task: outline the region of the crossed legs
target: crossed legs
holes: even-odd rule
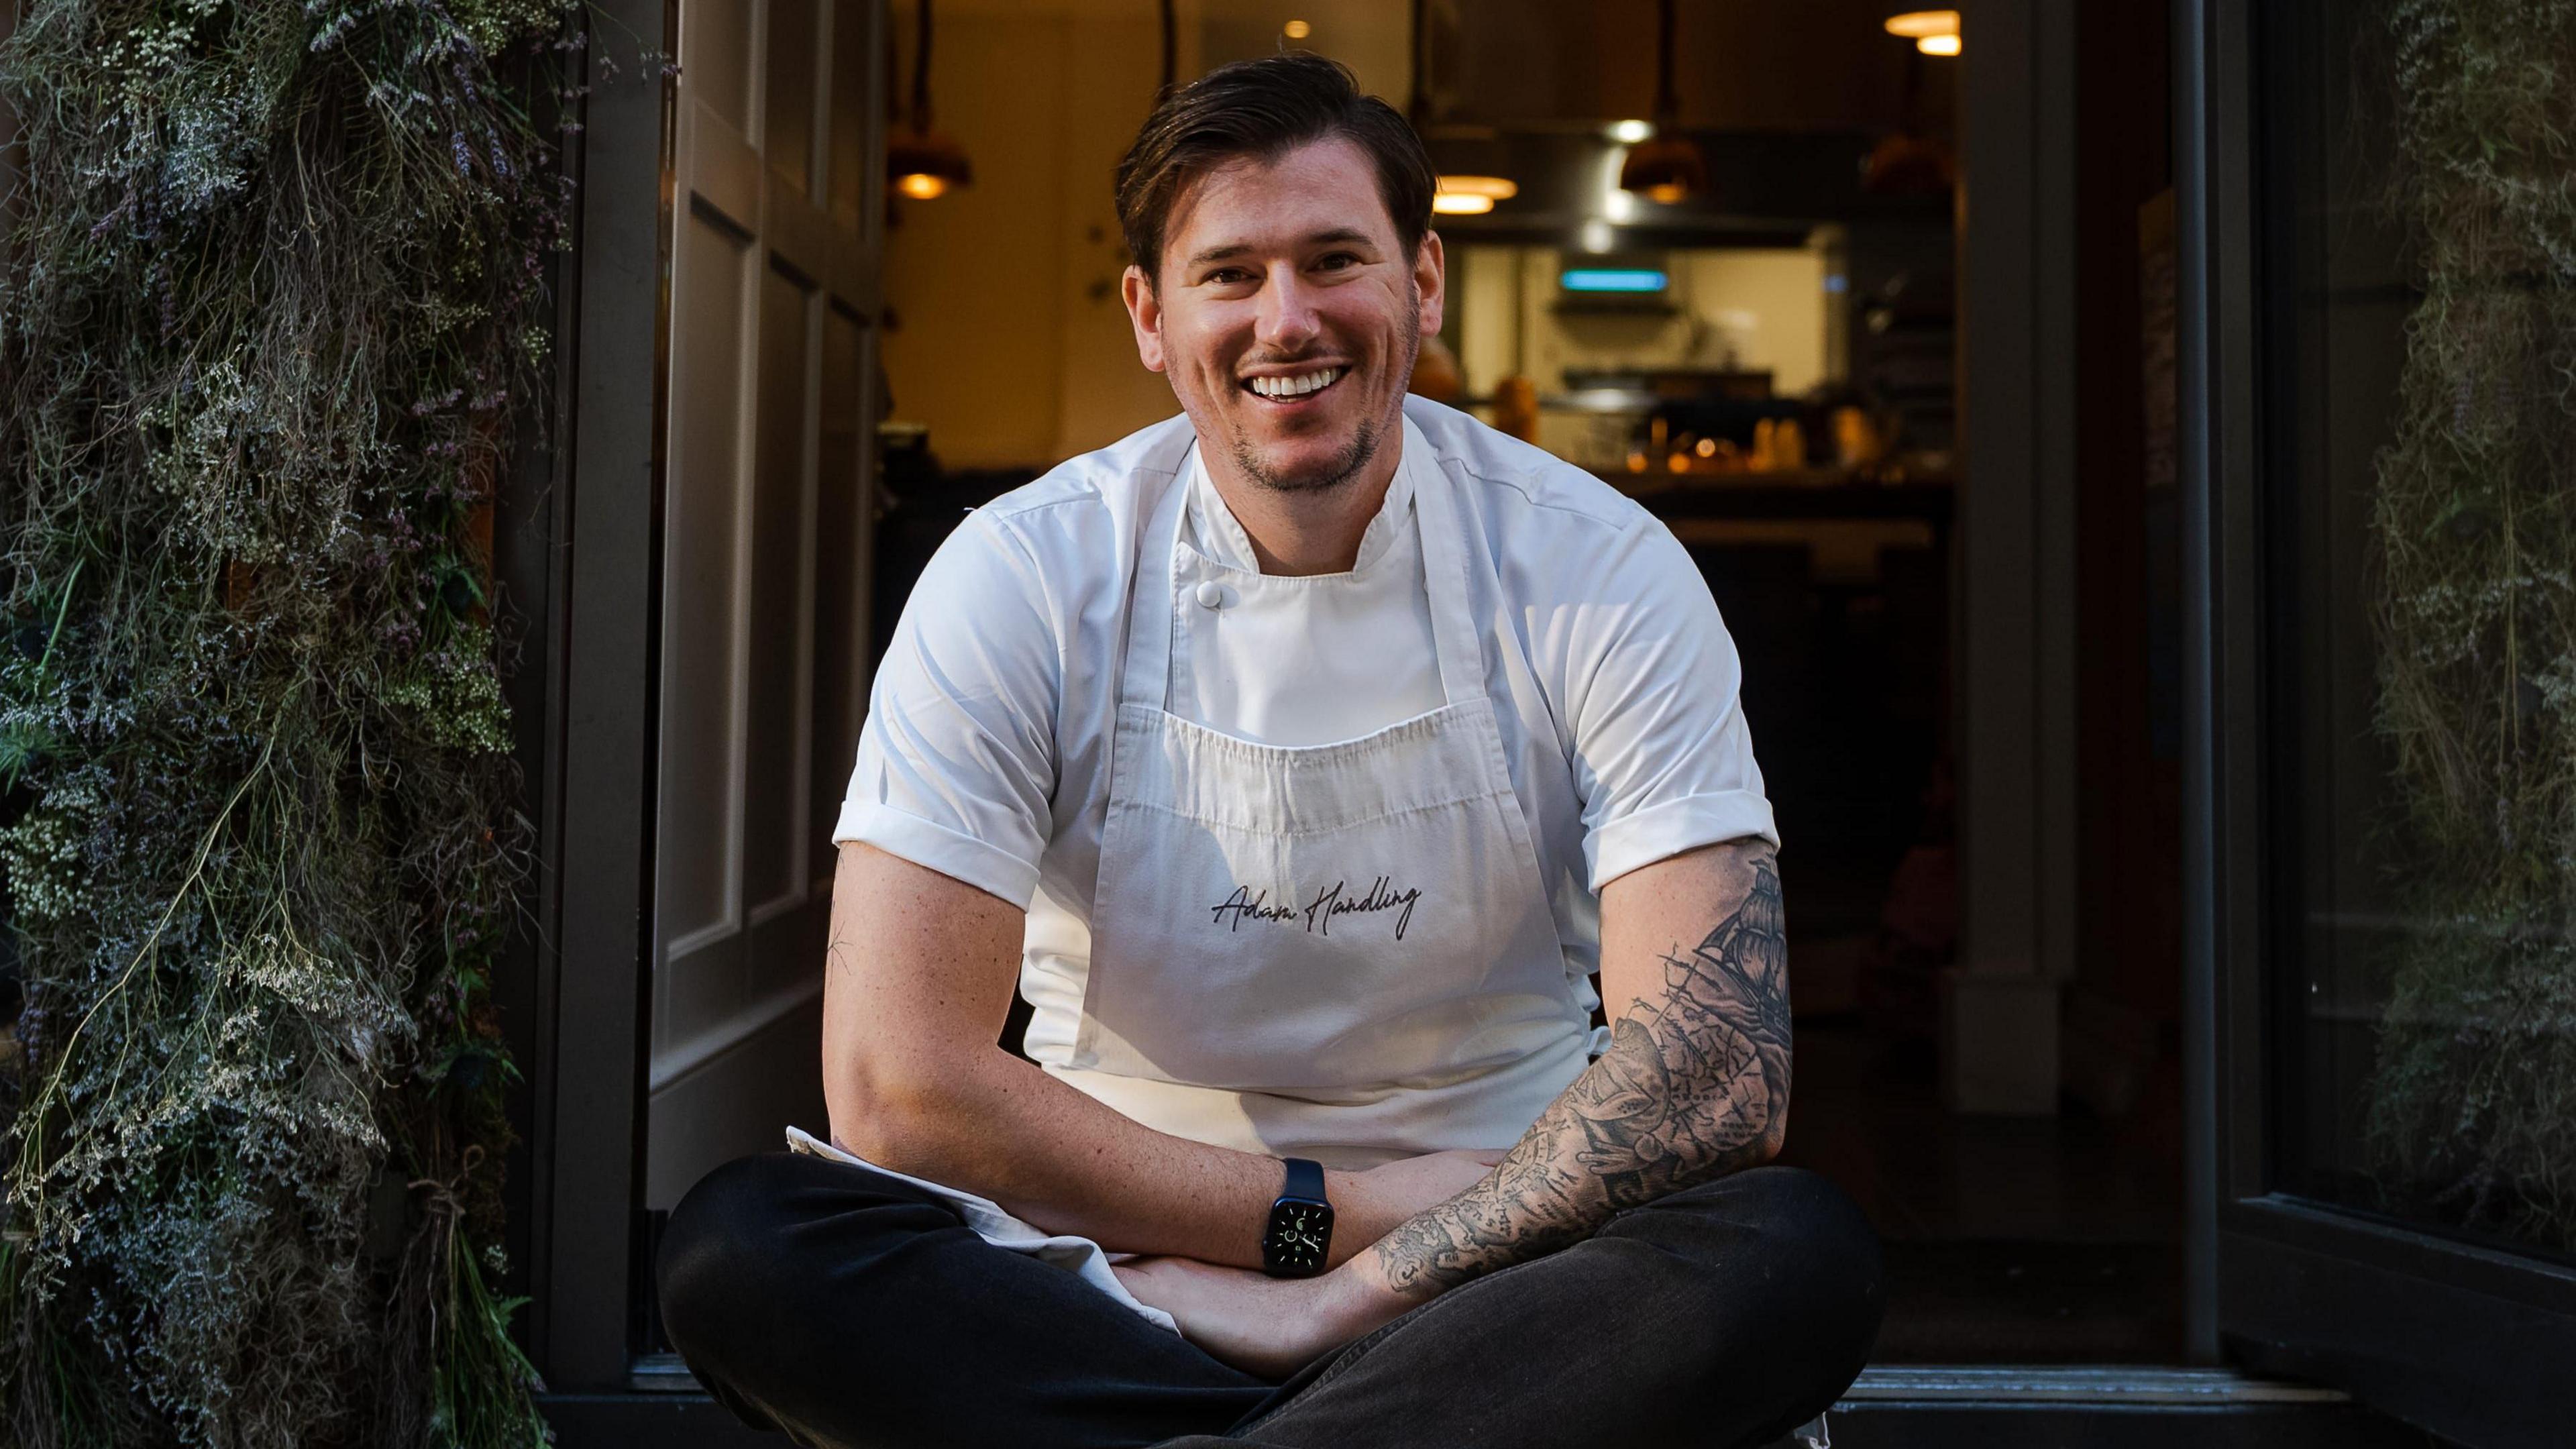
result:
[[[1460,1286],[1275,1387],[1222,1364],[1062,1271],[986,1245],[935,1200],[866,1169],[783,1153],[742,1159],[708,1175],[673,1212],[658,1269],[664,1320],[673,1341],[710,1391],[749,1422],[829,1449],[1106,1449],[1110,1446],[1433,1449],[1467,1442],[1498,1449],[1588,1445],[1714,1449],[1764,1443],[1823,1411],[1858,1372],[1875,1334],[1883,1295],[1877,1241],[1856,1208],[1821,1177],[1776,1166],[1735,1174],[1617,1216],[1590,1241]]]

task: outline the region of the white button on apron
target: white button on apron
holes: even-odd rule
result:
[[[1225,601],[1225,592],[1223,586],[1213,581],[1203,581],[1197,587],[1195,594],[1197,602],[1203,607],[1212,610],[1222,607]]]

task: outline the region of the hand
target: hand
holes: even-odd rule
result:
[[[1335,1209],[1335,1228],[1329,1262],[1337,1266],[1424,1210],[1459,1194],[1486,1176],[1506,1155],[1503,1150],[1457,1149],[1393,1161],[1362,1171],[1329,1175],[1328,1192]]]
[[[1139,1300],[1173,1314],[1184,1336],[1216,1359],[1273,1382],[1283,1380],[1313,1360],[1334,1351],[1403,1312],[1412,1304],[1347,1269],[1309,1279],[1273,1279],[1257,1272],[1174,1257],[1142,1257],[1114,1264],[1112,1269]]]

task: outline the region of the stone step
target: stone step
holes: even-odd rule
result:
[[[2229,1369],[2144,1366],[2025,1367],[1875,1366],[1865,1371],[1825,1420],[1825,1435],[1833,1449],[2066,1449],[2441,1449],[2444,1441],[2367,1409],[2334,1389],[2256,1378]],[[749,1431],[703,1394],[676,1355],[639,1359],[625,1394],[547,1396],[541,1401],[561,1449],[775,1449],[782,1439]]]

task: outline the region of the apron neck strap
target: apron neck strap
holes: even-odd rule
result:
[[[1178,605],[1175,584],[1180,526],[1185,514],[1196,448],[1195,434],[1185,427],[1181,432],[1181,444],[1156,505],[1142,516],[1137,536],[1136,564],[1130,581],[1129,618],[1119,694],[1120,705],[1141,704],[1159,711],[1167,707],[1170,655]]]
[[[1468,552],[1465,546],[1465,526],[1451,481],[1427,440],[1408,418],[1403,424],[1405,450],[1401,466],[1412,470],[1414,503],[1435,652],[1446,703],[1456,705],[1485,698],[1484,657],[1468,603]]]

